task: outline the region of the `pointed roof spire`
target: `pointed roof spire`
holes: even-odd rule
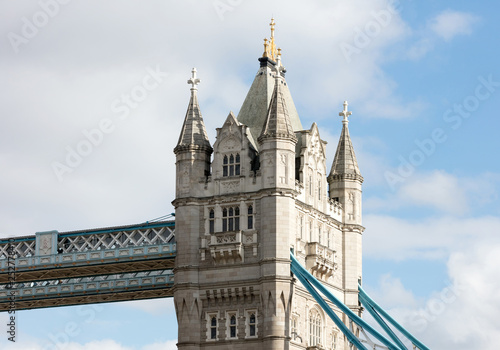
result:
[[[280,74],[276,71],[274,90],[271,99],[262,131],[258,139],[259,143],[264,139],[270,137],[290,138],[296,141],[295,134],[290,121],[286,101],[283,95],[282,88],[283,80]]]
[[[192,77],[186,82],[191,85],[191,96],[185,118],[177,145],[173,151],[176,152],[185,149],[194,149],[192,148],[212,150],[208,137],[203,120],[198,102],[197,93],[197,85],[202,81],[196,77],[196,68],[192,68]]]
[[[329,179],[337,177],[342,178],[346,177],[363,182],[363,178],[361,175],[357,162],[353,146],[350,137],[348,127],[348,116],[352,115],[352,112],[348,111],[348,102],[344,100],[343,109],[338,115],[343,117],[342,124],[343,122],[343,127],[329,177]]]

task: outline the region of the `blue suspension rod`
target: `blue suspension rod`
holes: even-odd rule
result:
[[[397,336],[393,331],[386,323],[380,315],[375,311],[371,305],[363,303],[363,301],[360,296],[360,300],[362,304],[365,308],[379,324],[383,329],[396,344],[403,349],[407,349],[407,348]]]
[[[292,271],[299,280],[308,291],[314,298],[322,308],[334,322],[337,326],[342,332],[347,337],[348,341],[355,345],[359,350],[368,350],[340,319],[319,294],[309,282],[309,281],[302,276],[299,272],[294,269],[292,264]]]
[[[355,323],[362,328],[366,330],[371,334],[378,340],[386,346],[391,350],[406,350],[406,347],[401,348],[395,345],[389,340],[367,323],[346,306],[339,300],[303,267],[300,264],[294,256],[292,252],[290,255],[292,261],[291,266],[293,273],[302,275],[302,277],[312,284],[316,288],[323,294],[333,303],[345,314]]]
[[[367,295],[360,285],[358,285],[358,288],[361,301],[370,306],[379,313],[383,316],[400,332],[406,337],[415,345],[421,350],[431,350],[422,343],[404,328],[396,321],[384,310],[373,300]]]

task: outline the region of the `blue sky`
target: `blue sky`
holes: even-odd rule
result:
[[[341,128],[339,113],[346,99],[353,113],[349,126],[363,178],[364,288],[433,349],[493,349],[500,339],[498,319],[500,276],[499,136],[500,79],[498,38],[500,5],[492,1],[306,1],[105,1],[0,1],[0,116],[0,163],[3,169],[0,184],[0,235],[7,237],[54,229],[62,231],[142,222],[173,212],[175,145],[189,98],[188,80],[192,66],[198,68],[200,105],[211,141],[230,110],[237,113],[258,67],[264,37],[269,37],[269,17],[275,15],[277,44],[281,47],[289,86],[305,129],[317,121],[331,163]],[[54,349],[91,350],[98,348],[152,350],[174,348],[177,324],[171,300],[107,304],[97,309],[76,307],[20,312],[20,342],[12,347],[0,336],[0,347],[10,349]],[[106,130],[101,141],[79,159],[68,165],[67,159],[89,132],[99,127]],[[146,96],[133,107],[124,107],[123,96],[145,81],[155,82]],[[72,321],[82,330],[77,335],[57,338]]]

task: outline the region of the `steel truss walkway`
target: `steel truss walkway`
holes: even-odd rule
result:
[[[362,350],[368,350],[367,344],[372,349],[408,350],[408,348],[387,323],[390,323],[407,341],[411,342],[412,349],[427,350],[431,350],[423,344],[399,324],[384,310],[369,297],[363,289],[359,285],[359,299],[361,303],[373,317],[389,338],[390,340],[385,336],[367,323],[346,306],[336,297],[301,265],[291,252],[291,271],[315,299],[325,312],[334,322],[346,337],[350,344],[351,348]],[[319,293],[323,294],[326,298],[341,310],[349,319],[350,328],[346,326]],[[377,341],[383,345],[380,345],[370,338],[370,334]]]
[[[174,281],[173,271],[176,248],[173,220],[136,225],[60,233],[56,231],[40,232],[35,235],[0,240],[0,311],[7,311],[12,305],[17,310],[131,300],[148,299],[173,296],[172,288]]]

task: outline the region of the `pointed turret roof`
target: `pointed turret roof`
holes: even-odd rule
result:
[[[281,93],[283,98],[286,102],[290,122],[294,131],[299,131],[303,129],[299,117],[284,76],[286,71],[281,62],[281,49],[276,49],[274,38],[274,19],[271,20],[271,39],[265,39],[263,56],[259,59],[260,63],[260,67],[256,75],[237,117],[239,122],[248,126],[252,135],[255,140],[259,137],[266,119],[271,100],[275,86],[277,71],[282,78]]]
[[[330,178],[338,177],[343,178],[349,178],[361,181],[363,181],[357,162],[353,146],[350,137],[348,127],[348,116],[353,113],[347,110],[347,100],[344,103],[344,110],[338,114],[344,117],[343,122],[342,120],[343,126],[342,131],[329,177]]]
[[[258,139],[259,144],[264,138],[270,137],[291,138],[296,140],[295,134],[291,124],[285,99],[282,92],[282,86],[284,83],[280,75],[277,73],[275,80],[275,85],[274,89],[261,133]]]
[[[207,134],[203,120],[198,102],[197,93],[197,86],[200,82],[200,79],[196,78],[196,68],[192,68],[192,76],[187,83],[192,85],[191,90],[191,96],[186,114],[182,128],[177,145],[174,150],[174,152],[184,149],[201,149],[205,148],[211,151],[211,146]]]

